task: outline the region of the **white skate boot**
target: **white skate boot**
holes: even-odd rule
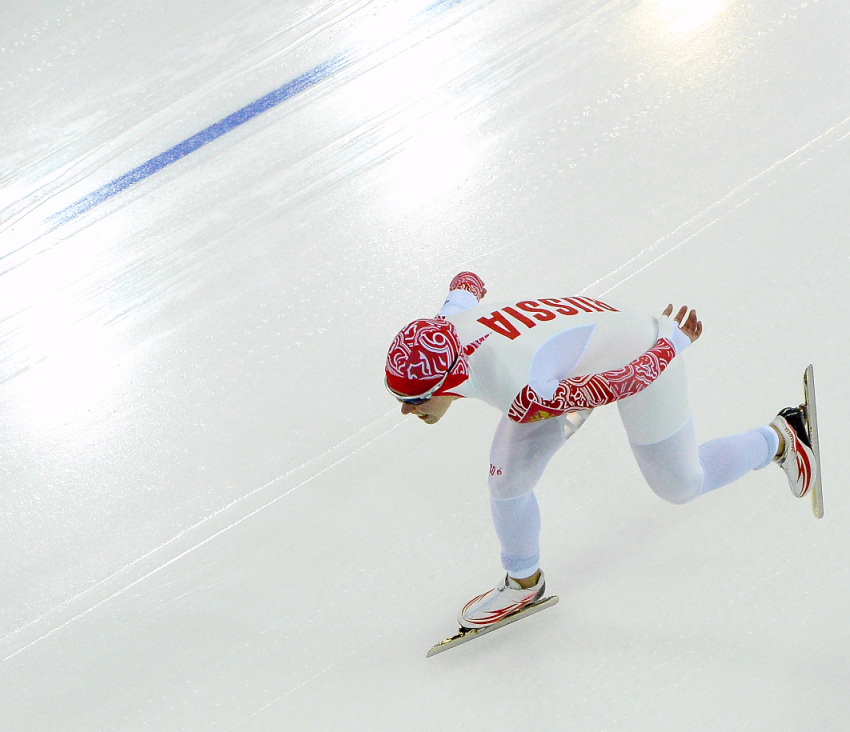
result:
[[[497,587],[485,593],[474,598],[464,606],[458,616],[458,621],[462,629],[470,629],[483,628],[494,625],[534,603],[544,596],[545,588],[545,578],[541,570],[539,579],[533,587],[526,589],[521,588],[517,582],[506,575],[504,581]]]
[[[784,452],[773,460],[786,472],[790,488],[794,496],[801,497],[807,494],[810,488],[818,479],[818,460],[813,450],[803,413],[802,408],[788,407],[780,412],[770,424],[781,434],[785,444]]]

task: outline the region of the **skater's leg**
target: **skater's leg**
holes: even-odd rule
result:
[[[495,529],[500,542],[502,565],[511,577],[518,580],[531,577],[538,572],[540,555],[539,551],[540,513],[535,495],[532,491],[516,498],[500,499],[491,498],[491,508]]]
[[[732,482],[752,470],[765,467],[776,454],[779,436],[769,427],[760,427],[743,434],[717,439],[698,448],[693,418],[690,413],[684,367],[678,357],[651,386],[634,396],[619,402],[620,414],[638,464],[648,484],[661,498],[674,503],[686,503],[700,495]]]
[[[693,418],[691,417],[679,430],[669,437],[652,444],[643,444],[629,443],[642,474],[647,483],[657,495],[668,502],[680,504],[688,502],[700,495],[702,489],[704,472],[700,461]]]
[[[621,419],[626,430],[633,453],[647,483],[657,495],[671,503],[685,503],[700,495],[703,481],[703,469],[700,461],[695,429],[688,402],[686,378],[682,359],[677,357],[653,384],[643,391],[618,403]]]
[[[742,477],[752,470],[761,469],[770,463],[778,447],[778,436],[770,427],[760,427],[742,434],[715,439],[697,448],[696,435],[693,419],[689,418],[685,425],[670,437],[650,445],[640,445],[632,443],[631,447],[643,475],[653,491],[663,499],[673,503],[686,503],[698,496],[728,484]]]
[[[701,493],[706,493],[736,480],[753,470],[761,469],[769,465],[776,453],[779,445],[779,437],[776,431],[765,425],[742,434],[713,440],[701,446],[699,452],[705,475]]]
[[[538,571],[540,520],[539,508],[533,490],[550,459],[564,443],[563,419],[551,419],[529,424],[517,424],[503,417],[497,428],[491,449],[488,486],[491,498],[491,510],[497,535],[500,541],[502,565],[513,579],[522,580],[534,577]]]
[[[684,363],[681,357],[676,357],[651,385],[639,393],[617,402],[619,414],[631,444],[645,445],[658,443],[673,435],[683,427],[691,416]]]
[[[488,486],[491,497],[498,499],[516,498],[533,490],[551,458],[564,443],[564,418],[554,418],[527,424],[518,424],[503,416],[498,424],[491,447]]]

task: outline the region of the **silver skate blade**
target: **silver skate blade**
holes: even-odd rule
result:
[[[522,619],[558,603],[559,599],[555,594],[530,605],[498,622],[483,628],[463,630],[454,636],[445,639],[436,644],[427,652],[426,657],[430,657],[461,644],[468,642],[499,628]]]
[[[813,368],[810,363],[803,376],[805,400],[805,421],[816,463],[816,479],[810,489],[813,513],[816,518],[822,518],[824,514],[821,475],[821,466],[817,418],[817,414]]]

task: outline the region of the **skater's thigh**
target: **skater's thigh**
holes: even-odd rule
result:
[[[682,359],[677,356],[665,370],[649,387],[634,395],[618,402],[619,412],[630,442],[634,444],[653,444],[664,440],[679,431],[687,421],[690,415],[685,371]]]
[[[527,424],[518,424],[503,416],[496,430],[491,448],[490,461],[490,473],[488,484],[491,496],[497,499],[515,498],[531,491],[537,483],[550,459],[565,442],[563,428],[562,418],[553,418]]]

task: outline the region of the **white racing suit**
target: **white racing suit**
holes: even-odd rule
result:
[[[502,565],[516,580],[534,575],[539,566],[540,516],[534,488],[550,459],[590,414],[592,408],[616,401],[634,456],[647,483],[658,496],[673,503],[684,503],[769,464],[779,445],[776,433],[767,426],[698,446],[687,394],[684,366],[677,354],[691,341],[670,320],[627,311],[588,297],[546,298],[479,303],[468,292],[453,290],[439,313],[456,327],[462,344],[475,346],[468,358],[469,377],[449,393],[483,400],[503,412],[491,446],[489,487],[493,520],[501,545]]]

